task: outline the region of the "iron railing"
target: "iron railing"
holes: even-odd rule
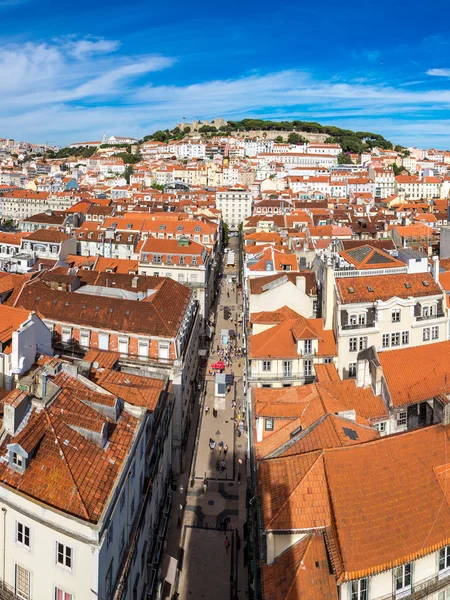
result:
[[[446,571],[421,580],[415,583],[413,583],[409,590],[392,591],[391,593],[372,599],[373,600],[399,600],[404,598],[410,600],[423,600],[445,588],[450,584],[450,571]]]

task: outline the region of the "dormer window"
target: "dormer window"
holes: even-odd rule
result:
[[[15,452],[13,452],[12,455],[12,464],[15,466],[20,468],[20,470],[23,466],[23,457],[19,454]]]

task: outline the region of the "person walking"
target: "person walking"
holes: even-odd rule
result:
[[[221,472],[225,472],[224,471],[226,468],[226,462],[223,458],[220,464]]]
[[[228,446],[226,443],[223,448],[224,453],[224,457],[225,459],[228,451]]]
[[[204,494],[206,494],[208,485],[206,477],[203,482],[203,490]]]
[[[205,415],[208,415],[209,411],[209,406],[206,405],[205,408]]]
[[[212,451],[214,450],[216,445],[215,441],[211,438],[210,437],[209,444],[210,450]]]

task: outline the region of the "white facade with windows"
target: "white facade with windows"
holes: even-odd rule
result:
[[[252,194],[247,188],[241,187],[232,187],[234,188],[221,189],[216,192],[216,208],[222,212],[222,216],[223,222],[227,224],[230,229],[236,230],[242,222],[252,214]]]
[[[342,304],[336,305],[335,324],[335,330],[339,356],[338,370],[342,377],[355,377],[358,352],[374,346],[377,352],[421,345],[446,340],[448,333],[448,318],[444,294],[437,296],[413,297],[405,299],[394,297],[386,301],[377,300],[373,302]]]

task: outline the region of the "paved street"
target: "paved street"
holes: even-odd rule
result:
[[[243,358],[228,355],[231,364],[226,366],[224,374],[234,374],[234,381],[224,399],[215,397],[214,375],[210,374],[212,365],[225,356],[217,351],[223,348],[220,337],[221,329],[234,329],[237,337],[230,343],[234,353],[242,344],[242,330],[239,322],[242,312],[242,297],[235,283],[227,283],[227,276],[237,272],[237,268],[227,268],[224,261],[223,274],[212,318],[215,322],[215,330],[204,378],[204,391],[193,418],[195,424],[198,415],[198,429],[192,428],[187,450],[187,466],[192,455],[192,470],[183,474],[177,491],[168,538],[167,553],[176,558],[179,566],[177,586],[180,600],[203,598],[207,600],[234,600],[246,598],[247,574],[243,564],[243,528],[246,518],[246,474],[247,436],[244,431],[238,436],[242,414],[240,407],[243,396],[242,376],[244,365]],[[231,238],[230,247],[237,250],[239,238]],[[231,317],[225,320],[224,306],[231,308]],[[215,441],[215,448],[210,450],[210,439]],[[228,449],[225,456],[225,445]]]

